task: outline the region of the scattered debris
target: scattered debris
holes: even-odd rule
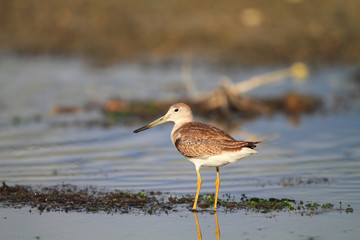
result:
[[[261,187],[278,185],[279,186],[287,187],[291,187],[303,185],[311,185],[326,184],[330,184],[331,180],[329,178],[325,177],[316,177],[314,176],[310,177],[297,176],[293,177],[281,177],[279,181],[280,182],[274,182],[270,181],[266,183],[259,183],[259,184]]]
[[[189,195],[173,196],[172,194],[152,191],[148,192],[142,191],[134,193],[117,190],[113,191],[100,191],[92,187],[79,188],[73,185],[61,185],[49,187],[44,187],[36,189],[30,186],[19,186],[21,185],[9,186],[3,181],[0,190],[0,202],[2,207],[8,207],[19,208],[27,206],[33,209],[37,209],[40,213],[57,211],[66,212],[80,212],[93,213],[100,212],[126,214],[132,213],[155,214],[168,214],[171,212],[177,212],[182,209],[192,209],[194,195]],[[243,210],[264,213],[287,211],[298,213],[302,215],[312,215],[327,212],[340,212],[353,213],[353,209],[349,205],[344,209],[340,201],[338,209],[331,203],[322,204],[314,202],[310,202],[304,203],[301,199],[298,203],[294,200],[290,199],[279,199],[275,198],[263,199],[254,197],[250,198],[243,194],[240,201],[236,201],[234,197],[228,194],[223,196],[224,199],[218,199],[218,208],[220,211],[231,212],[238,210]],[[199,211],[211,211],[215,200],[213,194],[200,194],[198,203]]]
[[[184,63],[183,70],[183,78],[182,80],[187,91],[185,98],[173,100],[172,102],[155,100],[153,101],[129,101],[119,97],[112,98],[104,103],[97,103],[91,102],[87,103],[83,106],[55,106],[52,111],[52,115],[73,114],[95,110],[101,112],[104,117],[102,124],[105,126],[110,126],[119,123],[133,122],[135,120],[149,120],[164,113],[173,102],[186,102],[193,109],[195,113],[205,117],[225,120],[230,121],[234,119],[234,115],[240,115],[242,121],[251,120],[257,117],[264,116],[270,116],[276,114],[284,114],[292,118],[297,118],[302,115],[313,113],[322,108],[323,102],[319,97],[295,92],[288,92],[281,96],[262,98],[252,98],[245,95],[246,92],[258,87],[274,83],[279,83],[289,79],[294,79],[297,81],[303,81],[308,75],[308,69],[306,65],[302,63],[296,63],[287,68],[271,72],[251,78],[251,79],[234,84],[229,78],[224,78],[218,88],[209,92],[201,92],[197,91],[196,85],[191,77],[191,64]]]

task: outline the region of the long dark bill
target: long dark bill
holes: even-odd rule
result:
[[[163,123],[167,122],[166,118],[165,117],[165,116],[162,117],[154,121],[147,125],[133,131],[135,133],[137,133],[148,129],[156,126]]]

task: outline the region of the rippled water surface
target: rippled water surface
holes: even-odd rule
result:
[[[152,190],[193,194],[196,189],[196,175],[193,165],[178,153],[170,141],[171,123],[137,134],[131,132],[145,122],[125,126],[119,125],[111,128],[74,126],[60,127],[53,122],[65,121],[69,122],[101,118],[97,112],[70,116],[55,116],[50,113],[53,106],[63,104],[80,105],[89,100],[104,101],[111,96],[118,95],[128,99],[135,98],[142,99],[158,97],[171,99],[182,94],[175,90],[181,86],[181,65],[161,66],[140,66],[131,64],[102,69],[92,68],[77,60],[38,58],[32,59],[9,56],[0,60],[0,178],[9,184],[38,185],[72,184],[80,186],[99,186],[107,189]],[[230,193],[239,199],[242,193],[252,197],[270,197],[338,204],[340,200],[345,205],[350,204],[355,213],[328,213],[307,217],[298,214],[278,213],[274,216],[243,211],[226,214],[220,211],[218,215],[221,239],[309,239],[357,239],[360,233],[360,117],[359,98],[355,96],[350,100],[350,107],[324,113],[301,117],[299,125],[293,125],[284,115],[261,119],[228,129],[232,136],[238,139],[265,139],[258,149],[259,154],[247,158],[235,164],[220,168],[221,182],[220,195]],[[38,236],[42,239],[96,239],[103,237],[111,239],[197,239],[197,232],[193,213],[187,211],[158,216],[63,213],[29,213],[27,209],[0,208],[0,239],[33,239]],[[336,105],[336,97],[356,93],[351,77],[355,67],[336,66],[313,69],[307,82],[301,84],[289,80],[282,85],[262,87],[248,94],[253,96],[277,94],[292,90],[320,95],[328,106]],[[208,90],[218,85],[219,76],[226,75],[237,81],[271,69],[267,68],[242,69],[238,68],[211,68],[204,64],[193,68],[193,77],[201,90]],[[200,213],[198,217],[203,239],[216,239],[214,214]],[[202,167],[201,172],[203,179],[202,192],[214,192],[215,169]]]

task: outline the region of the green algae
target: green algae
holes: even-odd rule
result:
[[[2,207],[11,207],[15,208],[28,207],[32,209],[37,209],[40,213],[57,211],[68,212],[77,212],[96,213],[100,212],[126,214],[132,213],[154,214],[167,214],[184,210],[191,210],[194,199],[194,195],[175,195],[164,192],[147,192],[143,191],[137,192],[127,192],[118,190],[110,191],[100,191],[92,187],[79,188],[73,185],[61,185],[49,187],[36,188],[29,186],[8,186],[4,181],[0,189],[0,203]],[[223,197],[218,199],[218,211],[223,211],[229,213],[243,210],[263,214],[286,211],[308,216],[329,212],[337,212],[354,213],[353,208],[349,205],[344,209],[341,201],[337,207],[331,203],[320,203],[312,201],[303,202],[303,200],[297,201],[285,198],[280,199],[276,198],[267,198],[249,197],[242,193],[240,200],[236,200],[236,197],[226,193]],[[200,194],[198,200],[198,211],[212,211],[215,200],[214,194]]]

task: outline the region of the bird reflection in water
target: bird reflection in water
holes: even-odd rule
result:
[[[200,226],[198,220],[197,214],[198,213],[194,212],[194,216],[197,230],[197,239],[200,240],[202,239],[202,236]],[[216,228],[215,235],[217,240],[221,239],[220,238],[220,232],[219,225],[218,221],[217,212],[214,212],[215,222]]]

